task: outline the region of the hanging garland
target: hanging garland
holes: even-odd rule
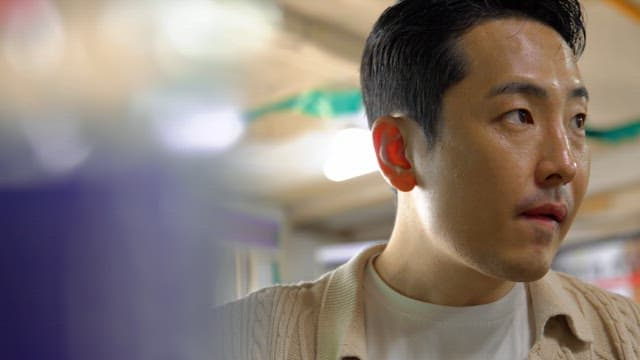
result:
[[[623,141],[632,139],[640,137],[640,118],[627,124],[607,129],[599,129],[587,128],[587,136],[595,139],[613,143],[619,143]]]
[[[245,116],[248,121],[252,122],[263,116],[273,113],[289,111],[296,111],[311,117],[322,118],[338,118],[357,114],[362,111],[362,97],[360,91],[356,89],[338,90],[333,91],[317,90],[309,91],[296,96],[249,111]],[[628,140],[640,137],[640,119],[636,119],[626,124],[606,129],[599,129],[587,128],[587,136],[594,139],[611,143],[619,143]]]
[[[275,112],[292,111],[297,111],[311,117],[326,118],[334,118],[356,114],[362,110],[362,99],[360,91],[351,89],[352,90],[338,90],[334,91],[312,90],[290,98],[255,109],[247,113],[246,117],[248,121],[253,121],[261,117]]]

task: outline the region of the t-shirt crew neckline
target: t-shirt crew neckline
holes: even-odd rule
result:
[[[476,324],[480,326],[497,321],[502,321],[506,318],[513,316],[516,312],[527,306],[527,298],[526,289],[524,283],[518,283],[502,298],[494,302],[480,305],[457,307],[433,304],[410,298],[398,292],[385,283],[375,269],[373,262],[377,255],[371,258],[367,264],[365,278],[365,289],[366,296],[372,296],[388,310],[414,320],[424,320],[469,326]]]

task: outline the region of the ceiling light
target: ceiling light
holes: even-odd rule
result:
[[[217,110],[201,111],[190,113],[180,117],[166,121],[161,128],[162,136],[167,144],[173,149],[187,151],[220,151],[229,148],[236,143],[244,132],[244,124],[238,112],[231,109],[219,109]]]
[[[369,130],[356,128],[350,128],[339,131],[329,145],[329,155],[323,166],[324,175],[329,179],[337,182],[342,181],[373,172],[377,170],[377,161],[375,155],[370,132]]]
[[[244,55],[246,51],[264,47],[273,32],[273,15],[267,10],[266,6],[259,6],[255,3],[245,1],[223,2],[218,2],[207,0],[166,0],[158,5],[158,18],[159,32],[158,45],[165,50],[169,50],[190,58],[213,57],[213,58],[236,59]]]

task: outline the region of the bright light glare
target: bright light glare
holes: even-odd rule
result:
[[[173,50],[183,55],[196,58],[209,55],[216,57],[228,57],[237,52],[263,46],[267,41],[272,31],[271,19],[254,3],[236,1],[232,2],[215,2],[208,0],[175,0],[163,2],[159,7],[160,45],[168,45]]]
[[[175,149],[182,150],[210,150],[217,151],[226,149],[232,146],[242,136],[244,129],[244,125],[239,114],[235,111],[227,109],[220,111],[198,112],[170,122],[163,127],[163,136],[169,146]]]
[[[163,30],[167,40],[175,49],[188,55],[194,55],[198,56],[206,47],[206,41],[215,34],[216,14],[214,3],[207,1],[198,0],[198,1],[189,0],[181,4],[177,3],[169,3],[165,11]]]
[[[366,129],[349,128],[340,131],[334,138],[329,147],[329,155],[323,167],[323,172],[328,179],[338,182],[376,171],[377,165],[370,132]]]
[[[50,121],[22,121],[21,125],[26,136],[29,141],[35,156],[43,170],[53,174],[63,174],[71,171],[85,162],[89,157],[91,153],[91,148],[82,140],[78,124],[72,121],[57,121],[57,119],[47,119]]]

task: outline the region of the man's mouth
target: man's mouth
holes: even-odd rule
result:
[[[545,203],[528,209],[521,213],[521,216],[534,220],[550,221],[558,223],[562,223],[567,215],[567,208],[564,204],[558,203]]]

